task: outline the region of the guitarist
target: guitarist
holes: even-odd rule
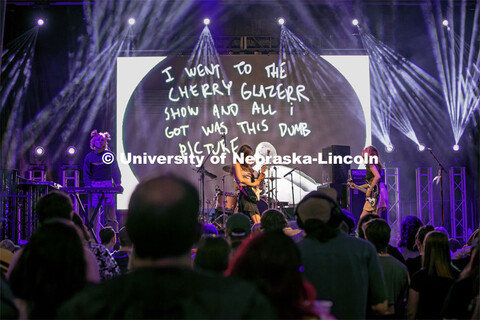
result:
[[[235,190],[239,191],[239,211],[250,216],[254,224],[256,223],[260,223],[260,215],[259,210],[256,204],[259,201],[255,199],[253,191],[254,187],[256,189],[264,178],[265,176],[263,172],[255,179],[255,172],[252,167],[252,164],[247,164],[246,161],[242,164],[238,162],[233,164],[233,171],[232,173],[234,178]],[[248,156],[253,156],[254,154],[253,150],[249,145],[244,145],[239,148],[238,154],[240,157],[243,153],[244,159]]]
[[[387,210],[389,206],[388,199],[388,193],[384,183],[380,181],[381,177],[380,171],[382,170],[382,165],[380,161],[378,150],[373,146],[367,146],[362,152],[362,157],[367,157],[368,160],[370,156],[376,156],[378,160],[377,164],[372,163],[372,164],[366,163],[366,184],[359,187],[364,188],[368,188],[366,194],[366,198],[370,198],[373,194],[373,190],[378,190],[376,200],[374,206],[366,199],[360,218],[369,213],[373,213],[379,215],[383,218],[388,221],[386,216]],[[353,190],[355,188],[355,184],[351,182],[350,186]]]

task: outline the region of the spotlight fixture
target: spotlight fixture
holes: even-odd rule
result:
[[[418,147],[418,151],[422,152],[426,149],[425,145],[421,144],[419,144]]]
[[[385,150],[388,154],[389,153],[393,152],[394,150],[395,149],[393,144],[391,144],[387,146],[386,145]]]
[[[446,19],[442,21],[443,26],[447,27],[449,24],[448,19],[447,21]]]
[[[359,22],[358,19],[353,19],[352,22],[353,25],[356,26],[360,23]]]
[[[36,157],[41,157],[45,155],[45,149],[43,147],[39,146],[38,146],[36,147],[35,148],[34,153]]]
[[[209,18],[205,18],[203,21],[203,22],[205,25],[209,25],[210,23],[210,19]]]
[[[280,17],[277,21],[279,25],[284,25],[286,21],[283,17]]]
[[[77,150],[75,146],[69,146],[66,151],[67,155],[71,157],[72,157],[76,156],[77,152]]]
[[[458,144],[454,144],[456,145],[453,145],[452,149],[456,152],[458,152],[460,150],[460,146]]]
[[[129,26],[130,25],[134,25],[136,21],[134,18],[129,18],[128,21]]]
[[[41,27],[45,24],[45,20],[40,18],[39,20],[38,18],[36,22],[37,26]]]

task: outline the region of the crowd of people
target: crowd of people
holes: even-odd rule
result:
[[[115,227],[105,227],[99,231],[100,243],[93,241],[81,216],[74,212],[70,197],[57,191],[48,194],[39,200],[36,209],[39,225],[25,246],[21,247],[8,243],[12,251],[2,247],[1,318],[76,318],[165,318],[224,319],[228,318],[293,319],[470,319],[479,317],[478,229],[462,249],[452,250],[454,244],[445,231],[426,226],[416,217],[408,216],[402,222],[400,243],[392,246],[390,225],[376,213],[365,213],[355,227],[351,217],[342,210],[329,192],[314,191],[305,196],[295,208],[296,222],[288,221],[280,210],[270,209],[263,213],[259,222],[251,218],[257,212],[235,213],[228,218],[223,235],[212,225],[199,223],[199,193],[193,185],[176,176],[158,176],[139,183],[131,197],[125,226],[116,232]]]

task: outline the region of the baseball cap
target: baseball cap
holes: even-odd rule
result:
[[[247,236],[250,232],[250,230],[251,226],[249,217],[242,213],[236,213],[229,217],[226,224],[226,231],[228,235],[236,237],[243,237]]]

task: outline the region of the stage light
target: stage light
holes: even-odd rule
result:
[[[210,23],[210,19],[209,18],[205,18],[203,21],[203,22],[205,25],[209,25]]]
[[[419,144],[418,147],[418,151],[422,152],[426,149],[425,145],[421,144]]]
[[[443,26],[447,27],[449,24],[448,20],[444,19],[446,20],[443,20],[442,25],[443,23]]]
[[[129,18],[128,21],[129,26],[130,25],[134,25],[136,21],[134,18]]]
[[[385,151],[388,153],[390,153],[394,151],[394,146],[395,145],[391,144],[390,145],[385,147]]]
[[[460,150],[460,146],[458,144],[454,144],[456,145],[453,145],[452,149],[456,152]]]
[[[76,147],[72,146],[69,146],[67,149],[67,155],[72,157],[76,155],[77,154],[77,150]]]
[[[37,22],[37,26],[41,27],[42,26],[45,24],[45,20],[41,19],[37,19],[36,24]]]
[[[279,25],[284,25],[286,21],[282,16],[281,18],[279,18],[277,22],[278,22]]]
[[[353,25],[356,26],[360,23],[359,22],[358,19],[353,19],[352,22]]]
[[[35,149],[35,156],[40,157],[44,155],[45,153],[45,149],[43,147],[39,146],[38,145]]]

